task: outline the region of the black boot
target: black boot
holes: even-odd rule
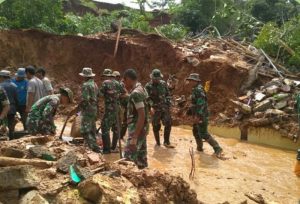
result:
[[[159,131],[155,131],[154,134],[155,139],[156,141],[156,145],[160,146],[160,136]]]
[[[202,139],[196,139],[197,147],[197,151],[203,152],[203,143]]]
[[[164,145],[170,145],[170,140],[171,126],[165,126],[164,131]]]
[[[209,137],[206,141],[213,147],[215,154],[220,154],[222,152],[222,148],[221,148],[216,140],[211,136],[209,136]]]

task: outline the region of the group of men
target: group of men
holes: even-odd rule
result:
[[[80,132],[89,148],[95,152],[106,154],[114,152],[118,152],[117,145],[119,140],[124,138],[127,130],[128,134],[126,145],[124,149],[124,157],[135,162],[139,168],[144,168],[148,166],[147,159],[147,137],[149,130],[149,120],[151,116],[152,124],[156,145],[161,146],[160,137],[161,121],[164,126],[163,143],[166,148],[174,148],[170,141],[172,122],[170,111],[171,105],[171,96],[167,84],[163,79],[163,75],[159,69],[154,69],[150,75],[150,81],[146,84],[144,88],[138,80],[138,75],[135,69],[127,69],[123,74],[122,80],[120,73],[109,69],[105,69],[102,74],[102,83],[99,89],[94,80],[95,75],[91,68],[83,68],[81,73],[79,73],[83,80],[81,95],[81,99],[75,111],[80,111],[81,119]],[[45,76],[45,69],[40,69],[36,71],[34,67],[30,66],[25,69],[19,68],[14,79],[11,79],[11,73],[6,70],[0,71],[0,100],[1,104],[0,121],[2,125],[7,121],[9,130],[9,138],[14,139],[15,116],[16,112],[20,113],[22,122],[25,130],[34,135],[38,134],[47,135],[55,135],[56,129],[54,122],[54,116],[58,108],[59,104],[67,104],[73,102],[73,92],[67,88],[60,88],[58,94],[53,94],[53,89],[50,82]],[[193,132],[197,145],[197,151],[203,151],[203,140],[206,140],[213,148],[215,153],[218,157],[222,154],[222,149],[217,142],[208,132],[208,108],[206,94],[201,84],[199,74],[193,73],[185,80],[186,92],[191,91],[191,104],[187,115],[193,123]],[[98,146],[96,136],[97,132],[96,123],[99,111],[99,101],[102,96],[104,98],[105,108],[100,128],[102,134],[103,150]],[[110,134],[111,129],[113,133],[112,141],[111,142]]]
[[[27,117],[35,114],[33,110],[35,103],[44,97],[53,95],[53,88],[49,79],[45,77],[46,73],[45,69],[41,67],[40,68],[36,68],[32,66],[29,66],[25,68],[19,68],[14,76],[13,76],[9,70],[0,70],[0,79],[1,99],[2,103],[0,109],[1,112],[0,123],[3,126],[7,126],[9,130],[9,134],[8,135],[10,140],[15,139],[16,114],[19,113],[22,124],[25,131],[29,131],[30,133],[35,134],[39,133],[33,126],[32,117]],[[39,124],[35,126],[41,126]]]
[[[105,109],[101,124],[103,148],[102,153],[107,154],[113,152],[117,152],[117,144],[118,140],[123,138],[128,129],[128,136],[124,152],[124,157],[135,162],[139,168],[144,168],[148,166],[147,159],[147,135],[149,131],[149,119],[151,115],[153,131],[157,146],[161,146],[160,137],[161,121],[164,126],[164,145],[168,148],[174,148],[170,141],[172,122],[170,111],[171,105],[171,98],[167,84],[163,79],[163,75],[159,69],[154,69],[150,75],[150,81],[143,87],[138,81],[138,75],[135,69],[128,69],[124,72],[122,80],[119,72],[108,69],[104,70],[102,75],[103,81],[99,89],[93,78],[95,75],[91,68],[84,68],[80,74],[84,79],[82,90],[82,98],[79,105],[81,112],[81,133],[85,139],[88,145],[93,151],[98,152],[102,151],[96,142],[96,122],[97,118],[99,97],[104,97]],[[191,105],[187,115],[193,122],[193,132],[197,145],[197,151],[203,151],[203,140],[206,140],[214,149],[216,156],[221,157],[222,149],[214,138],[208,132],[208,108],[206,94],[203,88],[198,74],[194,73],[189,76],[186,80],[187,91],[192,89],[191,96]],[[109,134],[111,129],[113,133],[112,142]]]

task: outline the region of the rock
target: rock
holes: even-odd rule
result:
[[[22,198],[19,203],[20,204],[49,204],[49,202],[39,194],[39,192],[35,190],[31,190],[33,191],[30,191],[22,197]]]
[[[140,197],[136,187],[124,177],[115,177],[111,178],[100,174],[97,174],[92,177],[84,181],[78,185],[78,188],[82,197],[94,203],[101,203],[99,202],[106,203],[141,203]]]
[[[36,174],[35,170],[32,166],[24,165],[23,166],[19,166],[5,167],[0,168],[0,191],[3,190],[16,189],[29,188],[36,187],[39,183],[40,180]]]
[[[269,99],[267,99],[263,101],[258,104],[254,107],[253,112],[262,112],[270,108],[271,108],[272,104],[272,101]]]
[[[54,203],[59,204],[89,204],[91,203],[85,200],[85,199],[80,196],[79,190],[75,189],[72,189],[68,188],[62,191],[56,196],[55,201]]]
[[[292,86],[294,83],[294,81],[286,78],[285,80],[284,78],[284,83],[289,86]]]
[[[51,152],[44,147],[39,145],[37,146],[36,146],[29,148],[29,153],[34,157],[43,159],[51,161],[55,161],[56,160],[56,156]]]
[[[254,115],[256,118],[260,118],[264,117],[264,113],[262,112],[255,112]]]
[[[77,157],[74,151],[69,151],[68,153],[57,161],[57,170],[64,173],[68,173],[69,169],[69,166],[75,164],[77,161]]]
[[[197,58],[188,56],[189,57],[186,57],[188,63],[189,63],[193,66],[195,67],[199,65],[200,62]]]
[[[84,180],[89,178],[89,177],[93,176],[92,170],[91,172],[88,168],[83,168],[77,165],[74,165],[74,168],[77,173],[78,174],[80,178]]]
[[[22,158],[26,155],[25,154],[22,150],[16,149],[18,148],[6,147],[8,148],[3,148],[1,149],[1,153],[3,156],[10,157],[18,158]]]
[[[278,93],[279,89],[280,88],[276,85],[273,85],[267,88],[266,89],[267,94],[269,95],[273,95],[277,93]]]
[[[5,191],[0,191],[0,203],[7,204],[16,204],[20,202],[18,202],[19,200],[19,190],[7,190]]]
[[[47,136],[40,136],[32,138],[31,139],[31,143],[35,145],[44,145],[49,142],[55,139],[53,138],[55,137]]]
[[[87,155],[89,162],[91,165],[94,164],[99,163],[100,162],[100,158],[99,154],[92,152],[90,153],[87,154]]]
[[[284,85],[280,87],[280,90],[284,92],[290,92],[291,90],[291,86],[288,85]]]
[[[274,105],[274,108],[277,109],[282,109],[287,106],[287,100],[283,100],[279,102]]]
[[[281,127],[277,124],[272,124],[272,126],[275,130],[279,130],[280,128]]]
[[[266,95],[260,92],[256,92],[258,93],[255,93],[255,101],[259,101],[259,102],[263,100],[266,96]]]

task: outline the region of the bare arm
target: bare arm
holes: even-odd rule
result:
[[[9,106],[8,104],[4,106],[2,111],[0,115],[0,120],[4,119],[7,115],[10,109],[10,104]]]
[[[33,104],[34,100],[34,93],[32,92],[28,92],[27,102],[26,111],[28,113],[29,113]]]

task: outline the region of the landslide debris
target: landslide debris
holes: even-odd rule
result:
[[[0,202],[5,204],[16,203],[26,203],[30,202],[47,203],[171,203],[202,203],[197,198],[195,191],[190,188],[189,184],[180,177],[171,176],[170,174],[148,169],[140,170],[131,162],[120,160],[114,163],[108,163],[97,153],[98,161],[95,157],[95,153],[90,152],[84,147],[58,140],[54,138],[43,144],[32,143],[32,141],[37,141],[38,136],[31,136],[16,140],[1,142],[1,150],[16,149],[25,153],[23,157],[19,159],[19,154],[6,156],[0,155],[0,178],[0,196]],[[55,156],[56,161],[47,161],[52,157],[42,157],[38,154],[32,154],[32,149],[37,146],[47,154],[50,152]],[[70,171],[73,166],[78,177],[82,180],[78,184],[74,179],[74,172]],[[36,161],[47,164],[51,162],[52,165],[35,165]],[[27,165],[19,165],[20,160],[27,161]],[[33,159],[33,155],[39,157]],[[5,159],[9,158],[9,164]]]

